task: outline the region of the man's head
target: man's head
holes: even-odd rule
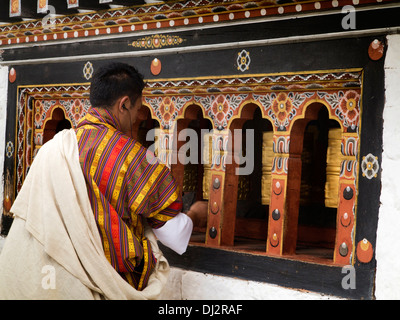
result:
[[[130,135],[131,126],[136,120],[137,112],[141,105],[142,91],[145,85],[142,75],[133,67],[127,64],[114,62],[101,67],[96,71],[91,82],[90,95],[90,100],[92,107],[99,108],[105,108],[112,113],[119,119],[121,126],[120,130],[129,135]]]

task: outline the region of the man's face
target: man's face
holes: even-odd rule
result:
[[[136,99],[135,103],[130,106],[132,108],[128,109],[130,110],[130,114],[132,123],[133,124],[136,122],[137,118],[138,111],[142,105],[142,96],[140,96]]]
[[[126,112],[126,116],[121,119],[122,130],[126,135],[131,136],[133,136],[131,132],[136,121],[139,108],[142,106],[142,96],[139,96],[135,101],[133,105],[130,101],[130,100],[125,103],[125,107],[127,108]]]

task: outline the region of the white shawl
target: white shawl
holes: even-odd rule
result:
[[[105,256],[89,200],[85,182],[79,160],[79,154],[75,132],[71,129],[62,131],[42,147],[35,158],[28,174],[11,210],[15,218],[0,256],[0,299],[156,299],[160,294],[167,280],[169,272],[169,265],[159,248],[151,228],[146,228],[146,235],[150,241],[157,263],[155,271],[151,274],[148,285],[143,291],[137,291],[124,280],[120,276],[111,265]]]

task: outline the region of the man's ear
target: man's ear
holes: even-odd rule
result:
[[[129,111],[128,106],[130,105],[130,101],[128,96],[125,96],[121,98],[118,103],[118,110],[122,113],[126,111],[126,110]]]

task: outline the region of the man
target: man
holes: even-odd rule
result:
[[[0,299],[156,299],[165,285],[169,270],[168,264],[158,247],[156,238],[180,254],[185,252],[193,227],[192,220],[180,211],[182,207],[180,192],[168,168],[158,162],[153,155],[132,138],[132,131],[141,102],[144,84],[142,76],[131,66],[119,63],[113,63],[100,68],[93,77],[90,95],[91,109],[74,130],[64,130],[43,146],[36,156],[11,211],[14,216],[14,221],[0,256]]]
[[[191,230],[191,220],[181,213],[182,205],[180,193],[174,180],[167,167],[161,164],[142,146],[132,138],[132,130],[137,118],[137,113],[142,104],[142,91],[144,87],[142,76],[131,66],[120,63],[114,63],[101,68],[94,76],[91,84],[90,99],[92,108],[82,121],[78,124],[76,132],[79,146],[80,160],[89,192],[89,196],[102,239],[106,256],[115,269],[133,286],[139,290],[145,287],[149,276],[156,263],[150,246],[144,235],[144,223],[148,223],[153,229],[159,229],[172,219],[182,222],[186,229],[186,238],[172,240],[176,245],[186,247]],[[181,230],[172,228],[171,236],[181,235]]]

